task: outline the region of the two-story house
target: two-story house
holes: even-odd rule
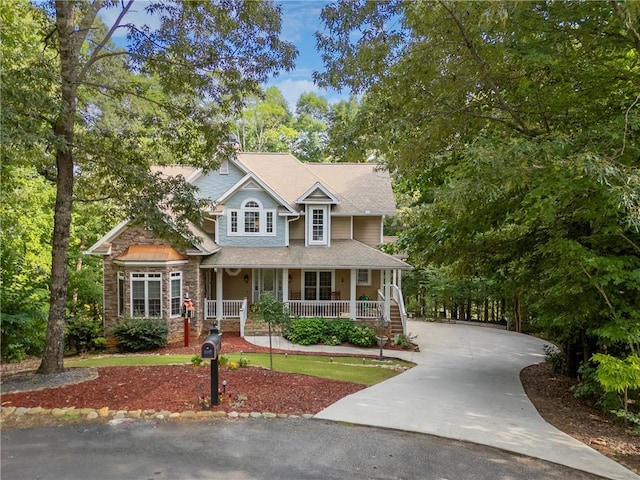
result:
[[[375,248],[383,242],[383,218],[396,212],[389,174],[372,164],[320,163],[303,163],[288,153],[237,153],[234,159],[222,162],[218,169],[204,174],[200,169],[178,166],[161,168],[164,175],[180,175],[197,187],[200,195],[213,200],[214,208],[206,213],[204,223],[190,226],[200,243],[181,248],[128,221],[123,221],[92,246],[87,253],[104,256],[104,316],[106,329],[126,316],[161,318],[169,322],[171,339],[180,339],[183,330],[182,308],[185,297],[189,297],[194,306],[191,330],[197,334],[217,320],[223,331],[236,330],[242,334],[251,304],[259,301],[261,294],[268,292],[286,303],[292,317],[320,316],[326,318],[342,317],[373,322],[382,315],[387,320],[393,320],[395,333],[404,333],[404,310],[400,285],[401,271],[411,268],[408,264]]]

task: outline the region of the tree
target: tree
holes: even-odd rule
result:
[[[308,162],[320,162],[325,160],[327,120],[329,109],[329,105],[326,98],[319,96],[312,92],[305,92],[300,96],[296,106],[296,117],[295,126],[298,131],[298,135],[294,146],[293,151],[300,160]]]
[[[282,94],[276,86],[267,87],[265,92],[254,98],[244,110],[241,118],[236,124],[236,134],[239,140],[241,150],[262,152],[267,151],[276,152],[290,150],[298,133],[291,125],[292,121],[292,115]]]
[[[45,349],[39,373],[62,372],[68,276],[67,266],[72,214],[76,184],[94,182],[94,196],[100,196],[102,186],[111,197],[115,192],[132,217],[161,232],[184,232],[187,218],[196,218],[203,203],[195,200],[194,189],[181,179],[166,179],[149,171],[149,163],[156,160],[188,163],[209,169],[232,150],[228,140],[233,116],[241,111],[248,97],[256,94],[268,75],[282,68],[291,68],[296,52],[292,45],[277,38],[281,27],[280,9],[268,3],[255,1],[151,2],[143,4],[145,11],[157,21],[158,27],[126,23],[125,18],[135,5],[133,1],[102,0],[71,2],[61,0],[34,8],[20,2],[21,9],[40,19],[42,26],[37,51],[44,51],[57,62],[57,69],[42,69],[48,82],[19,83],[36,64],[30,57],[22,61],[23,46],[2,50],[9,55],[3,77],[18,79],[10,83],[3,110],[3,129],[12,117],[22,116],[33,120],[28,133],[17,137],[12,148],[14,152],[31,150],[35,138],[50,160],[42,169],[56,184],[51,273],[51,296]],[[116,100],[125,107],[106,120],[88,99],[103,96]],[[98,14],[107,8],[118,11],[113,24],[102,29]],[[44,97],[43,110],[34,114],[28,109],[25,97]],[[110,42],[118,29],[127,29],[127,45],[118,48]],[[126,105],[136,100],[150,105],[155,113],[131,111]],[[107,75],[112,67],[128,74]],[[136,121],[128,128],[132,114]],[[135,149],[142,143],[147,148]]]
[[[568,352],[584,362],[597,350],[617,351],[620,357],[637,350],[639,286],[640,218],[639,134],[640,130],[638,3],[629,2],[383,2],[342,2],[326,6],[322,14],[328,32],[317,36],[327,69],[315,75],[319,83],[363,95],[354,123],[363,140],[358,146],[364,156],[368,147],[384,162],[405,191],[418,199],[412,208],[409,227],[401,236],[401,248],[408,250],[411,264],[418,267],[447,266],[455,281],[480,277],[494,283],[508,301],[517,328],[532,323],[563,344]]]
[[[269,335],[270,369],[273,373],[272,339],[272,327],[285,324],[289,319],[289,315],[286,306],[283,302],[278,300],[271,293],[265,293],[261,295],[260,300],[256,305],[257,318],[262,321],[268,323]]]

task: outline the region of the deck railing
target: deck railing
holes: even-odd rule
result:
[[[294,300],[296,301],[289,300],[288,305],[290,316],[303,318],[312,317],[337,318],[343,317],[348,318],[352,317],[350,310],[350,301],[334,301],[330,300],[324,301]],[[356,303],[355,318],[364,319],[373,319],[378,318],[379,314],[385,303],[381,301],[359,300],[354,303]],[[247,307],[246,300],[223,300],[222,304],[223,309],[222,318],[246,318],[247,312]],[[205,300],[205,318],[209,319],[217,317],[217,304],[215,300]]]

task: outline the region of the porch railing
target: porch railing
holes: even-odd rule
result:
[[[350,301],[311,301],[307,300],[301,301],[290,301],[288,303],[289,312],[290,316],[303,318],[314,317],[335,318],[344,317],[349,318],[352,316],[350,310]],[[384,302],[376,301],[359,301],[356,301],[356,307],[355,318],[378,318],[378,309],[381,308]]]
[[[290,301],[288,303],[289,312],[292,317],[298,317],[302,318],[311,317],[338,318],[342,317],[351,318],[350,305],[350,301],[334,301],[330,300],[324,301]],[[237,318],[241,319],[241,330],[243,325],[242,318],[246,322],[248,312],[247,300],[222,300],[222,318]],[[384,301],[358,300],[356,304],[355,318],[364,319],[374,319],[378,318],[380,310],[384,308]],[[215,300],[205,300],[205,319],[217,318],[217,304]]]
[[[402,293],[399,288],[395,285],[391,285],[392,298],[397,302],[399,308],[402,324],[404,334],[407,334],[407,314],[404,302]]]
[[[246,311],[246,300],[222,300],[222,318],[241,318],[243,304],[245,304],[245,313]],[[217,304],[216,300],[205,300],[205,318],[217,318]]]

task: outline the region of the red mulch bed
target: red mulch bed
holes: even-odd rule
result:
[[[111,410],[149,410],[178,412],[201,409],[199,398],[210,395],[210,361],[205,361],[205,367],[195,368],[190,365],[123,367],[98,367],[98,378],[62,387],[2,394],[2,406],[57,408],[73,406],[80,408],[98,408],[107,407]],[[210,409],[243,412],[267,412],[289,414],[317,413],[345,396],[363,389],[365,385],[306,376],[271,371],[260,367],[248,367],[230,371],[225,365],[219,369],[219,386],[226,380],[227,385],[220,405]],[[224,334],[221,352],[269,352],[268,348],[255,346],[237,336]],[[200,352],[201,339],[193,339],[189,348],[177,343],[153,352],[158,355],[169,354],[181,354],[192,355]]]

